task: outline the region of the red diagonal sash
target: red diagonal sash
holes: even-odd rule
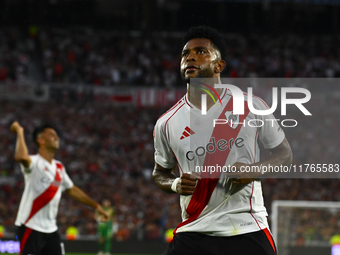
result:
[[[24,224],[26,224],[36,213],[50,202],[53,198],[57,192],[60,186],[61,181],[61,177],[58,170],[62,171],[63,167],[61,163],[56,163],[56,172],[54,181],[51,184],[48,188],[33,201],[31,211],[28,218],[27,219]]]
[[[186,210],[189,215],[189,218],[178,225],[174,232],[176,234],[177,229],[197,219],[204,209],[208,203],[213,192],[218,182],[221,173],[217,172],[211,174],[207,171],[201,173],[202,179],[198,181],[196,188],[193,194],[188,206]],[[223,125],[216,125],[211,136],[215,137],[215,141],[219,141],[220,139],[224,139],[228,141],[232,138],[234,142],[235,141],[242,127],[242,124],[240,124],[234,129],[227,124]],[[204,164],[205,169],[207,169],[207,166],[214,166],[218,165],[222,167],[224,166],[230,152],[230,148],[223,151],[216,149],[215,153],[206,153]],[[225,111],[232,111],[233,102],[233,98],[231,98],[224,109],[218,119],[225,119]],[[244,115],[240,115],[239,122],[242,123],[244,122],[246,117],[249,113],[248,105],[245,102],[244,109]]]

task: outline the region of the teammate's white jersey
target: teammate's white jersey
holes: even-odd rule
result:
[[[257,231],[261,229],[268,228],[267,215],[263,200],[261,182],[257,180],[245,185],[235,184],[228,178],[225,172],[218,170],[217,166],[230,166],[237,162],[250,164],[260,161],[258,141],[267,149],[276,148],[284,139],[284,133],[272,115],[257,116],[250,112],[246,103],[244,115],[236,115],[232,113],[232,95],[225,89],[221,95],[222,107],[219,102],[209,109],[206,115],[202,115],[201,111],[190,103],[186,95],[173,107],[157,120],[154,131],[155,162],[165,168],[170,169],[178,165],[181,174],[200,170],[201,176],[210,178],[202,178],[197,184],[195,192],[192,196],[180,196],[180,202],[182,213],[182,221],[174,232],[199,232],[214,236],[228,236],[242,234]],[[256,109],[265,110],[269,108],[260,98],[253,97],[253,104]],[[220,175],[215,172],[212,176],[207,174],[208,169],[213,170],[210,166],[215,166],[215,170],[220,172]],[[230,121],[228,123],[213,125],[215,119]],[[245,101],[249,99],[244,93]]]
[[[57,229],[56,219],[60,200],[63,191],[72,187],[73,183],[67,174],[65,168],[61,162],[53,159],[51,164],[41,156],[39,154],[30,156],[32,161],[30,167],[26,168],[20,163],[21,169],[24,175],[25,182],[25,186],[16,220],[15,225],[19,226],[23,225],[34,230],[45,233],[51,233],[56,231]]]

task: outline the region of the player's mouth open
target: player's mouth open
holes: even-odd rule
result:
[[[192,65],[188,66],[185,68],[186,73],[187,72],[193,72],[198,69],[200,69],[196,66]]]

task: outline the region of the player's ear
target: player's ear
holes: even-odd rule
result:
[[[221,73],[223,70],[226,64],[227,63],[223,60],[217,60],[215,66],[214,72],[217,73]]]
[[[38,134],[37,140],[36,140],[38,145],[40,146],[45,143],[45,141],[42,136],[41,133],[39,136]]]

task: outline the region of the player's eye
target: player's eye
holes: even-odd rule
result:
[[[183,52],[182,54],[182,58],[183,57],[188,55],[188,52]]]
[[[203,50],[198,50],[198,54],[204,54],[206,52]]]

